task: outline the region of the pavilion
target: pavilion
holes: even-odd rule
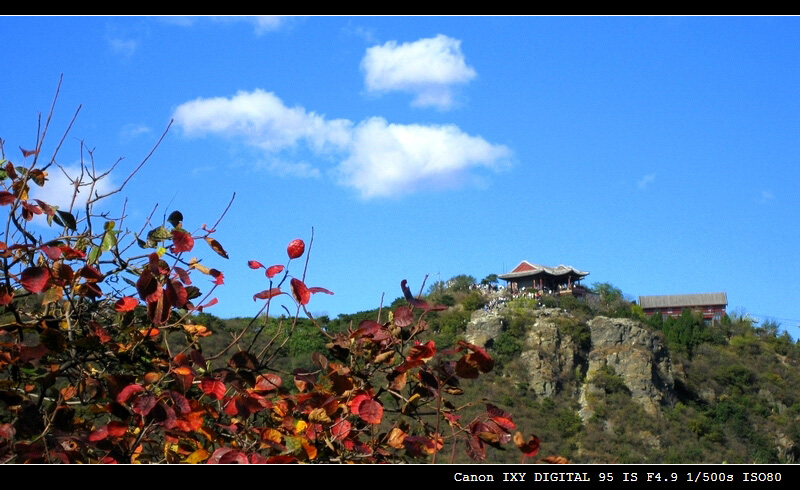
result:
[[[498,275],[498,278],[507,281],[508,287],[514,292],[527,288],[531,288],[543,292],[566,294],[572,294],[576,296],[582,296],[586,291],[578,282],[590,273],[576,269],[570,266],[562,265],[555,267],[550,267],[531,263],[527,261],[523,261],[509,273]]]

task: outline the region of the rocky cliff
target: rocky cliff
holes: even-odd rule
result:
[[[574,332],[577,322],[572,315],[557,308],[541,308],[530,312],[533,323],[527,326],[521,358],[529,393],[539,397],[548,397],[563,393],[580,397],[582,408],[579,415],[586,421],[593,413],[591,400],[603,395],[603,389],[591,383],[598,371],[611,372],[620,378],[635,401],[651,414],[656,414],[660,406],[674,401],[674,375],[670,359],[662,341],[655,333],[640,326],[638,322],[630,319],[614,319],[598,316],[588,322],[589,342],[576,341]],[[466,337],[469,342],[488,347],[504,330],[506,310],[499,309],[491,312],[479,311],[474,313],[467,327]],[[563,327],[569,325],[571,330]]]

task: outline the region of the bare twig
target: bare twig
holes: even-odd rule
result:
[[[230,208],[236,196],[236,193],[234,192],[228,204],[218,219],[211,228],[211,230],[215,230],[217,226],[221,221],[224,217]]]
[[[172,125],[174,120],[170,120],[170,121],[166,128],[154,146],[146,156],[139,164],[128,176],[118,188],[103,195],[98,195],[91,201],[93,202],[117,193],[121,191],[127,184],[130,180],[142,167],[150,158],[161,143]]]

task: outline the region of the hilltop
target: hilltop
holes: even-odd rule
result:
[[[509,410],[517,423],[531,428],[542,439],[542,455],[559,455],[578,463],[794,463],[800,454],[800,346],[774,323],[758,325],[745,316],[724,316],[721,321],[707,323],[688,310],[676,318],[645,317],[639,305],[626,301],[620,291],[607,284],[594,285],[599,293],[595,301],[580,301],[571,296],[509,297],[505,291],[476,286],[469,276],[458,276],[445,283],[436,283],[429,288],[426,299],[448,308],[428,315],[428,335],[442,351],[460,339],[484,347],[496,362],[494,372],[464,387],[464,394],[447,398],[460,407],[486,399]],[[287,372],[309,363],[311,352],[328,350],[315,328],[299,326],[284,343],[282,366]],[[355,327],[364,319],[378,319],[378,309],[321,320],[330,333]],[[201,317],[213,329],[234,331],[244,327],[245,319],[220,320],[205,314]],[[489,454],[487,462],[516,462],[516,454],[496,451]],[[277,329],[281,319],[271,319],[267,328]],[[385,322],[388,310],[381,311]]]

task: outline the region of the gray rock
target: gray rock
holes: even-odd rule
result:
[[[611,319],[600,316],[590,320],[592,347],[588,357],[587,380],[591,380],[594,374],[605,366],[609,366],[622,380],[631,393],[632,399],[638,403],[651,415],[660,414],[660,407],[669,403],[677,397],[674,391],[675,382],[671,362],[666,349],[658,336],[651,331],[640,327],[638,321],[627,319]],[[581,398],[583,404],[581,414],[585,419],[591,416],[591,409],[585,392]],[[601,396],[597,389],[587,382],[584,389],[591,393]]]
[[[466,328],[465,338],[467,342],[483,347],[487,347],[491,346],[491,342],[501,334],[504,328],[504,319],[499,312],[495,310],[487,312],[481,309],[473,312]]]

